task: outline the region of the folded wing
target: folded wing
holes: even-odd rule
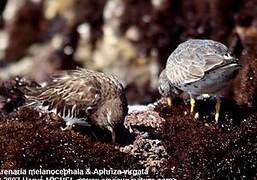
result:
[[[179,53],[175,50],[170,56],[167,63],[166,70],[167,68],[166,73],[171,82],[175,85],[181,85],[194,82],[199,80],[204,76],[206,72],[224,63],[224,58],[220,55],[216,53],[209,48],[202,46],[204,47],[192,48],[186,48],[179,51]]]
[[[85,116],[88,113],[94,111],[101,98],[101,86],[97,79],[92,76],[85,77],[79,78],[76,71],[70,71],[66,74],[61,73],[53,76],[52,81],[48,85],[48,86],[37,89],[32,89],[27,98],[30,102],[30,104],[38,106],[46,107],[50,111],[54,111],[59,114],[63,117],[75,117],[77,118]]]

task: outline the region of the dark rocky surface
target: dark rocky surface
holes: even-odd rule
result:
[[[19,168],[27,169],[60,169],[64,168],[77,169],[77,168],[84,169],[90,168],[93,170],[96,168],[101,169],[105,168],[110,169],[110,168],[117,169],[141,169],[143,165],[139,165],[135,158],[119,151],[114,145],[98,142],[91,137],[75,131],[62,131],[60,127],[64,126],[62,119],[51,115],[38,112],[27,108],[10,114],[1,114],[0,119],[0,140],[1,144],[0,149],[1,154],[0,157],[0,169],[21,169]]]
[[[256,178],[257,152],[257,143],[256,139],[257,131],[257,112],[250,109],[244,109],[240,108],[233,103],[225,100],[222,104],[222,115],[218,124],[215,124],[214,117],[210,115],[204,116],[198,120],[193,119],[192,115],[188,114],[186,115],[182,112],[190,110],[182,105],[177,106],[172,109],[169,117],[166,118],[167,123],[163,131],[162,138],[164,142],[166,150],[169,156],[166,164],[161,167],[165,169],[163,175],[166,177],[174,177],[180,179],[225,179],[229,178],[242,179],[252,179]],[[206,108],[211,109],[214,107],[206,104],[198,107],[202,110]]]

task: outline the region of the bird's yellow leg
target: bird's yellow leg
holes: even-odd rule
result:
[[[196,101],[192,96],[190,99],[191,111],[190,109],[191,114],[194,113],[194,112]],[[194,116],[195,119],[198,119],[199,118],[199,114],[197,111]]]
[[[218,97],[217,100],[215,107],[215,118],[216,124],[218,122],[220,109],[221,105],[221,101]]]
[[[190,99],[190,102],[191,108],[190,112],[193,113],[194,111],[196,101],[195,100],[192,96]]]
[[[170,97],[168,97],[167,100],[168,107],[171,107],[172,105],[172,98]]]

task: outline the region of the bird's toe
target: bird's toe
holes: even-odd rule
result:
[[[194,116],[194,119],[199,119],[199,113],[197,111]]]

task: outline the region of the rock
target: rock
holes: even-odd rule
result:
[[[8,114],[0,114],[0,139],[1,143],[0,152],[0,169],[22,169],[60,169],[64,168],[77,169],[85,169],[89,168],[93,171],[95,168],[102,169],[104,168],[109,169],[111,168],[116,169],[141,169],[144,167],[138,163],[136,159],[131,156],[121,152],[113,145],[94,141],[87,135],[82,132],[72,131],[62,131],[60,127],[64,125],[62,118],[55,118],[48,114],[39,112],[28,108],[25,108],[19,111]],[[118,177],[114,175],[111,177]]]

